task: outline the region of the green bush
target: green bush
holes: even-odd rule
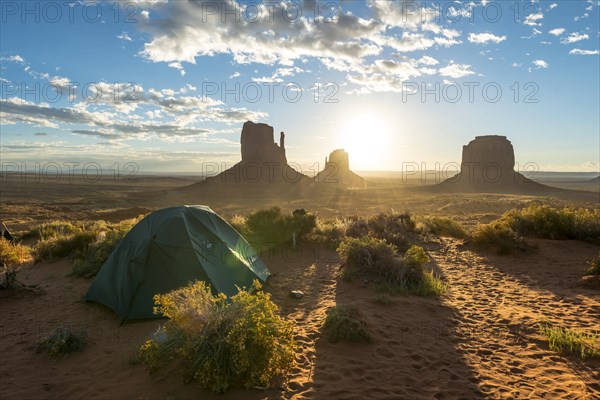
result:
[[[353,280],[360,277],[372,278],[375,282],[377,288],[386,292],[395,294],[438,295],[444,293],[448,286],[432,273],[424,270],[424,265],[428,262],[429,258],[422,247],[413,244],[406,252],[402,258],[397,255],[397,248],[384,240],[368,236],[360,238],[346,237],[337,249],[338,253],[345,261],[344,267],[342,271],[342,277],[347,280]]]
[[[600,275],[600,253],[599,253],[598,257],[589,262],[589,267],[585,270],[585,274],[588,275]]]
[[[520,210],[514,209],[507,212],[500,219],[496,221],[498,225],[509,227],[521,236],[549,239],[556,239],[560,240],[569,239],[579,240],[600,243],[600,208],[596,208],[592,210],[585,208],[565,207],[561,209],[554,208],[544,204],[533,204],[528,207]]]
[[[390,293],[383,293],[375,296],[372,299],[373,302],[379,304],[385,305],[389,305],[394,304],[394,300],[393,299],[389,294]]]
[[[243,234],[249,237],[250,241],[260,249],[264,247],[272,247],[281,245],[287,243],[292,243],[292,238],[294,234],[297,242],[303,240],[316,226],[316,215],[308,213],[304,210],[296,210],[292,215],[282,215],[281,211],[279,207],[274,207],[270,209],[259,210],[252,213],[245,218],[245,224],[241,227],[239,217],[237,220],[238,225],[236,228]]]
[[[98,233],[94,241],[87,246],[81,251],[76,254],[71,274],[73,276],[89,278],[95,276],[119,242],[131,229],[140,219],[136,218],[122,221],[118,223],[109,225],[105,231]]]
[[[404,213],[393,212],[389,213],[379,213],[367,219],[355,217],[351,218],[346,233],[347,236],[358,238],[368,235],[384,240],[391,244],[395,245],[399,250],[404,251],[410,247],[410,239],[414,236],[416,225],[408,212]]]
[[[78,225],[66,221],[58,220],[55,221],[43,223],[26,232],[21,235],[21,239],[26,239],[30,238],[41,239],[54,237],[59,236],[65,236],[69,235],[74,234],[82,230],[82,224]]]
[[[153,372],[176,359],[180,360],[185,382],[197,382],[203,387],[221,393],[238,386],[249,388],[270,385],[275,378],[285,376],[294,365],[294,344],[292,324],[277,315],[277,307],[271,300],[269,294],[262,292],[260,284],[256,280],[251,292],[242,290],[228,300],[224,294],[213,296],[210,288],[201,281],[164,295],[155,296],[155,313],[160,313],[169,319],[160,329],[153,339],[147,341],[140,347],[140,359]]]
[[[316,223],[316,227],[307,237],[311,242],[322,244],[328,249],[335,250],[339,247],[346,234],[346,230],[348,227],[348,220],[342,219],[337,219],[327,220],[317,219]]]
[[[492,223],[478,226],[473,235],[473,243],[477,246],[488,249],[492,249],[497,253],[501,255],[509,254],[514,251],[515,247],[524,247],[524,240],[511,228],[501,223],[493,222]]]
[[[555,326],[548,322],[544,321],[539,324],[539,332],[548,341],[550,349],[559,353],[570,353],[574,354],[583,360],[590,358],[600,358],[600,335],[593,333],[580,332],[565,328]]]
[[[36,244],[34,248],[34,253],[36,261],[40,260],[55,261],[61,258],[76,252],[84,252],[89,245],[96,239],[98,232],[85,230],[63,236],[56,236],[40,239]]]
[[[393,269],[395,264],[397,264],[396,256],[397,250],[396,246],[388,243],[385,240],[367,235],[359,238],[351,237],[344,238],[337,250],[338,254],[345,260],[344,271],[347,278],[362,276],[369,276],[380,277]]]
[[[38,342],[36,349],[36,351],[46,353],[51,358],[56,358],[63,357],[73,352],[84,350],[88,343],[86,335],[84,331],[79,332],[75,332],[68,328],[59,327],[51,333],[45,338]]]
[[[506,254],[512,251],[514,247],[525,247],[523,237],[563,240],[569,239],[600,243],[600,208],[591,209],[583,208],[565,207],[561,209],[554,208],[544,204],[533,204],[521,210],[514,209],[505,213],[498,219],[486,225],[479,226],[473,236],[473,240],[476,245],[495,248],[499,254]]]
[[[442,236],[447,236],[457,238],[464,238],[468,236],[466,232],[459,223],[449,218],[445,217],[425,217],[422,221],[427,231],[435,235]]]
[[[371,341],[371,335],[365,322],[356,307],[349,305],[339,305],[329,309],[323,326],[323,330],[330,342],[336,343],[342,340],[355,342],[360,341]]]

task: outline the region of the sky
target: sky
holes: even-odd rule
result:
[[[513,143],[518,169],[533,168],[544,171],[600,171],[600,64],[599,1],[457,1],[451,2],[411,1],[178,1],[4,1],[0,2],[0,151],[2,170],[59,168],[135,169],[136,173],[169,172],[199,173],[230,167],[240,159],[239,137],[244,121],[264,122],[274,127],[276,139],[285,130],[288,161],[309,175],[322,168],[325,157],[337,147],[348,150],[352,170],[401,171],[409,168],[438,169],[460,162],[462,146],[480,135],[504,135]]]

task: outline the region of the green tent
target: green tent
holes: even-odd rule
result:
[[[238,292],[238,288],[250,287],[255,278],[265,282],[270,273],[255,251],[239,233],[207,206],[179,206],[159,210],[148,215],[132,228],[107,259],[85,296],[86,300],[101,303],[113,309],[123,320],[153,318],[154,295],[166,293],[184,286],[193,281],[202,280],[210,284],[215,293],[221,292],[230,297]]]

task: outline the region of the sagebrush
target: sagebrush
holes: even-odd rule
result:
[[[155,313],[160,313],[169,319],[152,338],[140,347],[140,359],[153,371],[162,368],[172,360],[181,360],[182,374],[185,382],[197,382],[200,386],[222,393],[234,387],[267,387],[276,379],[284,377],[294,365],[294,353],[295,345],[292,324],[278,315],[278,308],[271,300],[269,294],[262,292],[260,282],[256,281],[250,291],[242,290],[229,299],[223,294],[213,295],[210,288],[203,282],[197,282],[168,294],[155,296]]]

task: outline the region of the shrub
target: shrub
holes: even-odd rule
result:
[[[15,266],[26,263],[31,260],[31,255],[30,251],[28,247],[19,243],[14,243],[0,236],[0,267],[5,265],[8,267]]]
[[[442,236],[448,236],[456,238],[463,238],[467,237],[467,234],[460,224],[453,220],[449,218],[445,217],[425,217],[422,221],[427,231],[435,235]]]
[[[345,265],[344,269],[347,276],[381,276],[394,267],[397,248],[393,245],[386,242],[385,240],[367,235],[359,238],[351,237],[344,238],[337,250],[338,254],[345,260]]]
[[[356,307],[349,305],[339,305],[329,309],[323,326],[323,329],[330,342],[336,343],[342,340],[355,342],[360,341],[371,341],[371,335],[365,322]]]
[[[331,220],[325,220],[317,219],[315,229],[306,237],[312,242],[324,244],[328,249],[335,250],[338,248],[346,234],[346,230],[348,226],[348,220],[335,219]]]
[[[390,213],[380,213],[369,218],[365,219],[354,217],[350,220],[346,233],[349,236],[359,238],[368,235],[384,240],[391,244],[395,245],[399,250],[404,251],[410,246],[410,238],[415,232],[416,224],[411,218],[410,214],[406,212],[404,213],[392,212]]]
[[[475,245],[495,247],[498,253],[507,254],[516,246],[524,247],[523,237],[529,237],[560,240],[569,239],[587,241],[600,244],[600,207],[592,210],[584,208],[565,207],[560,210],[543,204],[533,204],[528,207],[520,210],[514,209],[505,213],[498,219],[486,225],[479,226],[473,236]]]
[[[95,276],[119,242],[131,229],[139,220],[138,218],[125,220],[107,227],[107,230],[98,233],[94,241],[84,248],[84,250],[76,254],[71,274],[73,276],[89,278]]]
[[[402,258],[398,257],[396,247],[381,239],[366,236],[362,238],[347,237],[343,240],[338,249],[338,253],[345,261],[342,277],[347,280],[352,280],[362,276],[373,278],[378,288],[387,292],[396,294],[437,295],[444,293],[448,287],[439,278],[432,273],[424,270],[424,265],[429,259],[422,247],[413,245],[407,250]]]
[[[373,297],[372,300],[375,304],[376,303],[384,305],[390,305],[394,303],[394,301],[387,292]]]
[[[598,257],[589,262],[589,267],[585,270],[585,274],[588,275],[600,275],[600,253],[599,253]]]
[[[294,344],[292,324],[277,315],[277,307],[270,299],[269,293],[262,293],[260,284],[256,280],[252,289],[255,294],[242,290],[228,300],[224,294],[213,295],[210,288],[201,281],[167,294],[155,296],[155,313],[159,313],[170,319],[159,330],[153,339],[147,341],[140,347],[140,358],[152,372],[162,367],[171,360],[180,359],[182,363],[184,381],[197,382],[203,387],[221,393],[237,386],[249,387],[270,385],[274,379],[285,375],[294,365]]]
[[[448,284],[446,283],[431,271],[423,271],[422,275],[420,279],[411,283],[407,280],[401,280],[397,282],[379,282],[377,285],[378,290],[391,294],[426,296],[439,296],[445,294],[448,290]]]
[[[64,236],[55,236],[39,240],[34,248],[34,252],[36,261],[39,260],[56,261],[56,260],[71,254],[75,252],[75,251],[82,252],[96,239],[97,232],[91,231],[81,231],[76,233]]]
[[[260,247],[264,246],[268,247],[281,245],[285,243],[291,243],[294,234],[297,242],[303,239],[316,227],[316,215],[308,213],[303,209],[294,211],[293,215],[282,215],[279,207],[274,207],[270,209],[259,210],[247,216],[245,222],[245,227],[240,231],[250,237],[253,243]]]
[[[596,208],[592,210],[585,208],[565,207],[561,209],[553,208],[544,204],[533,204],[528,207],[520,210],[513,209],[504,214],[497,222],[502,225],[509,227],[519,234],[526,237],[533,237],[547,239],[572,239],[600,243],[600,208]]]
[[[61,221],[55,221],[43,223],[37,226],[21,235],[21,239],[35,238],[36,239],[50,238],[50,237],[70,235],[81,231],[82,227],[81,225],[78,226],[70,222],[59,220]]]
[[[600,357],[600,335],[592,333],[578,332],[567,328],[557,327],[548,322],[541,322],[539,325],[539,331],[548,341],[550,349],[559,353],[570,353],[574,354],[583,360],[590,358],[596,358]]]
[[[524,243],[521,237],[510,227],[498,222],[491,222],[493,223],[478,226],[473,235],[473,243],[477,246],[492,249],[498,254],[502,255],[511,253],[515,247],[523,247]]]
[[[87,338],[84,331],[79,332],[75,332],[68,328],[59,327],[42,340],[38,342],[36,349],[37,352],[44,352],[51,358],[56,358],[63,357],[73,352],[84,350],[88,343]]]

